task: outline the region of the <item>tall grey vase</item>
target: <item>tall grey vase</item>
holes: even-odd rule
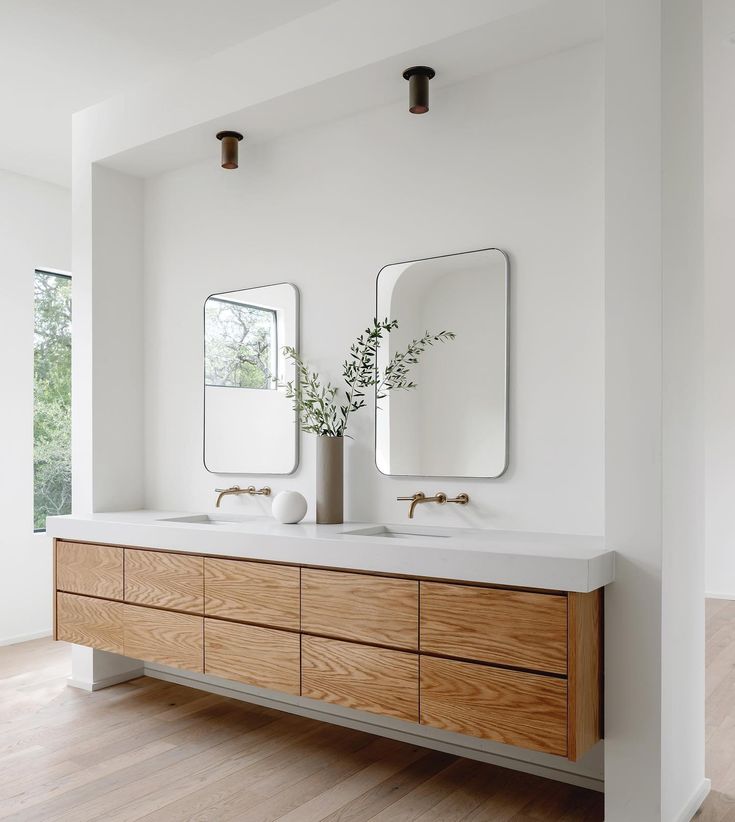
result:
[[[343,437],[320,436],[317,439],[316,498],[316,522],[322,524],[339,524],[343,522],[343,488],[344,458]]]

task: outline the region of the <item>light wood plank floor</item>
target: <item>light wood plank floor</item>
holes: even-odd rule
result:
[[[705,773],[712,781],[712,790],[701,811],[696,817],[696,822],[735,822],[735,601],[707,600],[706,649],[706,762]]]
[[[0,819],[46,822],[154,820],[158,821],[329,822],[408,822],[415,819],[424,822],[593,822],[603,819],[603,802],[600,794],[294,716],[144,677],[91,695],[65,686],[69,665],[69,646],[44,639],[0,649]],[[697,822],[735,822],[735,602],[708,602],[707,687],[708,772],[715,788]]]

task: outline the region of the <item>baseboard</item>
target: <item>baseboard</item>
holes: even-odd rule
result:
[[[229,684],[225,681],[213,682],[166,668],[145,664],[144,673],[148,676],[274,709],[326,722],[467,758],[485,762],[505,768],[531,774],[600,792],[604,791],[603,779],[517,758],[511,755],[499,754],[466,744],[438,738],[443,732],[417,725],[419,730],[413,730],[408,723],[401,723],[397,720],[388,720],[384,723],[368,714],[335,706],[326,706],[322,703],[302,697],[281,698],[273,692],[238,684]],[[402,724],[408,727],[394,727]]]
[[[708,592],[705,592],[705,599],[710,599],[735,600],[735,593]]]
[[[43,631],[15,636],[0,639],[0,646],[5,646],[17,644],[38,639],[52,636],[52,632],[49,628]]]
[[[93,681],[81,680],[74,679],[70,676],[67,680],[67,685],[76,688],[90,692],[101,690],[144,675],[144,667],[128,671],[102,679]]]
[[[706,799],[711,789],[711,779],[704,779],[692,797],[673,822],[691,822],[691,821]]]

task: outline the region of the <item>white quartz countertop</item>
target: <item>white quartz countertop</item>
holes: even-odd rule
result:
[[[603,537],[526,532],[454,528],[434,528],[403,524],[389,527],[400,531],[395,537],[347,533],[355,530],[379,531],[382,527],[375,523],[346,523],[338,525],[318,525],[310,522],[284,526],[268,516],[241,517],[227,521],[187,523],[166,521],[186,513],[141,510],[48,518],[47,533],[56,538],[275,562],[480,583],[581,592],[589,592],[614,581],[614,552],[605,549]]]

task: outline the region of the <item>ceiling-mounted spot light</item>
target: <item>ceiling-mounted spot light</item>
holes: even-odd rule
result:
[[[406,69],[403,73],[403,77],[409,82],[409,111],[414,114],[422,114],[429,111],[429,81],[434,77],[436,73],[434,69],[426,66],[414,66]]]
[[[221,141],[221,166],[225,169],[238,169],[238,159],[239,143],[243,138],[243,134],[235,131],[221,131],[216,134],[216,138]]]

